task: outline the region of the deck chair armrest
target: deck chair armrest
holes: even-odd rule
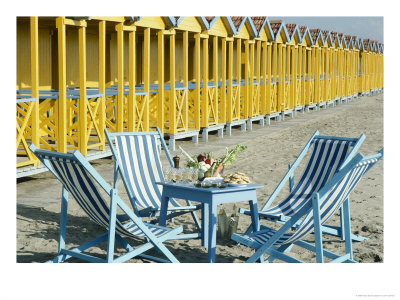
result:
[[[291,218],[283,215],[273,215],[262,211],[258,211],[259,218],[262,219],[278,221],[286,222],[287,221]],[[249,215],[249,216],[251,215],[251,211],[248,209],[240,208],[239,211],[240,214]]]

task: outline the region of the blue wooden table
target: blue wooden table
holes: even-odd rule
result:
[[[208,249],[208,262],[213,263],[216,261],[216,231],[217,207],[219,204],[248,201],[250,206],[253,230],[255,231],[259,230],[259,222],[257,204],[256,189],[264,187],[261,185],[250,184],[240,187],[227,187],[222,189],[218,188],[203,188],[180,184],[170,184],[162,182],[156,182],[163,186],[162,199],[159,224],[163,226],[166,225],[166,219],[168,203],[170,198],[186,199],[202,203],[202,227],[201,231],[202,245]]]

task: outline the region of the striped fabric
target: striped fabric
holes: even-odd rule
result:
[[[337,211],[366,172],[371,166],[377,162],[377,159],[370,159],[368,160],[363,160],[354,167],[338,182],[327,193],[320,206],[321,224],[323,224]],[[277,241],[273,244],[276,246],[283,244],[293,243],[299,240],[314,230],[314,222],[312,208],[311,210],[302,222],[297,230],[292,234],[285,234]],[[249,235],[249,239],[258,243],[261,245],[268,241],[276,232],[276,231],[272,229],[268,231],[260,231]]]
[[[277,216],[282,215],[290,217],[294,215],[302,206],[310,200],[313,193],[317,191],[331,179],[345,159],[350,148],[352,142],[347,140],[327,139],[321,139],[317,138],[314,142],[313,150],[305,169],[297,184],[287,198],[274,207],[262,211],[269,215],[273,215]]]
[[[72,195],[80,206],[91,219],[99,225],[107,229],[109,228],[110,211],[109,206],[104,200],[95,184],[91,176],[84,166],[81,165],[78,161],[58,158],[36,154],[41,159],[48,160],[54,172],[57,174],[58,178],[64,186]],[[116,231],[118,234],[132,236],[145,237],[145,235],[132,221],[124,224],[117,219],[116,218]],[[154,235],[160,236],[170,231],[169,229],[145,223],[145,224]]]
[[[121,172],[124,174],[126,187],[134,197],[139,209],[150,207],[160,210],[161,206],[161,202],[162,186],[155,184],[157,182],[164,181],[161,163],[157,145],[157,137],[154,135],[121,135],[115,137],[116,150],[120,163]],[[169,204],[170,207],[177,207],[181,206],[173,199],[170,199]]]

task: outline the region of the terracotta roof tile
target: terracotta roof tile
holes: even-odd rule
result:
[[[337,36],[337,32],[331,31],[330,34],[332,41],[334,42]]]
[[[292,38],[293,33],[296,26],[296,24],[286,24],[286,28],[288,32],[289,37]]]
[[[260,30],[262,25],[263,25],[266,18],[266,17],[259,16],[255,16],[250,18],[252,19],[252,20],[257,31],[258,33]]]
[[[216,17],[214,16],[205,16],[204,18],[209,22],[207,23],[211,23],[211,21]]]
[[[234,25],[237,30],[239,27],[239,26],[244,18],[243,16],[232,16],[231,18]]]
[[[323,38],[324,38],[325,41],[328,35],[329,31],[330,30],[321,30]]]
[[[321,30],[319,29],[311,29],[309,30],[314,43],[315,43],[319,34]]]
[[[349,35],[345,35],[345,40],[347,45],[349,43],[351,39],[351,36]]]
[[[364,39],[363,41],[364,49],[368,49],[368,45],[370,41],[370,39]]]
[[[275,35],[276,35],[278,31],[281,26],[282,22],[282,20],[271,20],[270,22],[271,28],[274,34]]]
[[[307,26],[299,26],[298,28],[300,32],[301,37],[303,37],[307,29]]]

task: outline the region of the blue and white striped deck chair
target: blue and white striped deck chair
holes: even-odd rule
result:
[[[264,219],[280,223],[285,222],[297,212],[308,202],[311,201],[312,194],[317,191],[329,181],[337,171],[341,168],[355,155],[365,138],[364,134],[357,138],[321,136],[317,130],[305,146],[295,161],[289,165],[289,170],[266,202],[261,208],[259,212],[260,219]],[[294,187],[294,171],[311,148],[312,150],[309,159],[300,178]],[[274,207],[270,207],[273,202],[287,181],[289,181],[289,186],[290,192],[288,196]],[[333,235],[339,236],[344,239],[343,225],[338,226],[327,225],[323,227],[323,232]],[[360,241],[366,238],[351,234],[352,239]],[[240,209],[239,212],[249,215],[250,211],[247,209]],[[341,222],[343,224],[343,212],[341,208]],[[253,228],[250,226],[246,233]]]
[[[161,262],[178,262],[174,255],[166,248],[163,242],[175,238],[182,230],[182,226],[174,229],[146,223],[129,208],[117,194],[117,190],[110,187],[107,183],[88,162],[77,149],[71,154],[65,154],[38,149],[32,144],[30,149],[39,159],[56,177],[62,184],[62,197],[58,256],[49,262],[62,262],[69,258],[74,257],[92,262],[123,262],[137,256]],[[72,195],[79,205],[92,221],[105,228],[107,232],[91,241],[70,250],[65,248],[68,202],[68,194]],[[82,252],[100,243],[107,240],[107,255],[105,260]],[[115,239],[128,251],[119,257],[114,257]],[[154,247],[164,254],[168,260],[144,254],[147,251]],[[130,237],[143,242],[140,246],[133,248],[122,236]],[[101,188],[110,198],[109,205],[101,194]],[[117,206],[126,214],[117,217]]]
[[[156,131],[148,132],[134,132],[110,133],[105,129],[105,133],[115,161],[114,178],[114,186],[117,185],[118,174],[120,174],[130,200],[134,209],[140,216],[147,217],[159,216],[161,205],[162,186],[155,183],[164,181],[164,177],[160,157],[158,142],[159,140],[162,145],[169,162],[172,167],[173,163],[171,156],[158,127]],[[179,235],[179,239],[183,239],[196,238],[200,237],[200,223],[195,211],[201,208],[201,205],[192,205],[190,201],[186,200],[187,206],[181,206],[176,200],[170,199],[169,204],[167,220],[183,214],[191,213],[199,233],[183,234]]]
[[[271,262],[275,259],[279,259],[287,262],[303,262],[284,253],[290,251],[292,246],[295,245],[316,253],[316,262],[320,263],[324,262],[324,256],[331,260],[328,262],[357,262],[353,260],[351,230],[349,207],[349,195],[363,176],[372,166],[376,164],[383,155],[383,148],[377,154],[365,157],[360,153],[355,157],[330,180],[317,191],[313,193],[311,202],[310,200],[299,210],[278,230],[273,229],[266,226],[261,226],[259,231],[242,236],[237,234],[232,234],[232,239],[257,250],[246,262],[264,261],[264,254],[270,255],[265,262]],[[322,226],[343,204],[344,216],[345,254],[341,255],[323,249],[322,236]],[[301,239],[312,232],[315,234],[315,246]],[[300,221],[300,224],[293,233],[290,232],[295,224]]]

